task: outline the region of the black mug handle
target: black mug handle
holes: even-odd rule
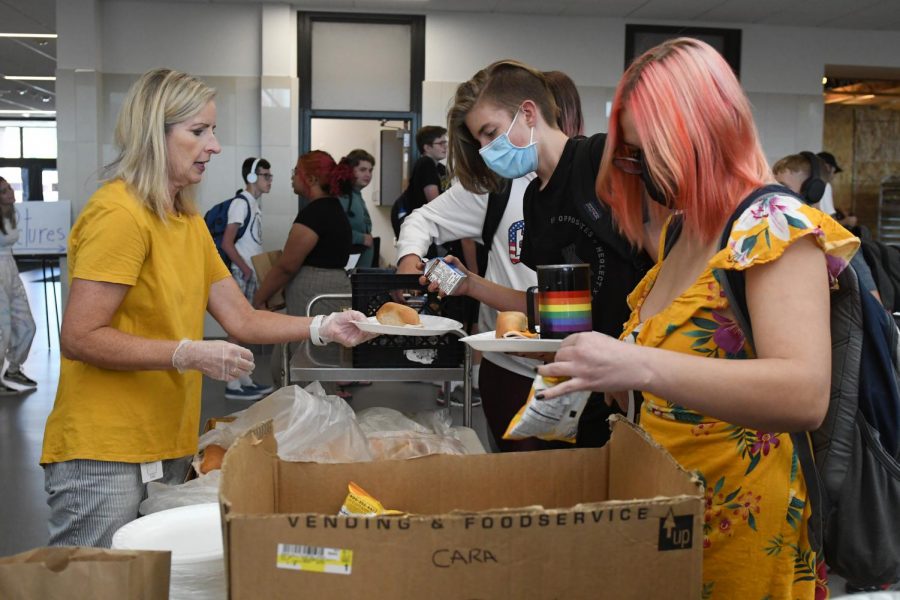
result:
[[[535,298],[537,295],[539,290],[538,286],[531,286],[526,289],[526,308],[528,331],[532,332],[536,332],[536,327],[539,322],[535,314]]]

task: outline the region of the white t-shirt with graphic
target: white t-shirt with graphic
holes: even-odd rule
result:
[[[468,191],[458,182],[454,182],[449,189],[430,202],[415,210],[404,219],[397,245],[397,257],[402,257],[409,254],[423,256],[432,242],[437,244],[458,239],[481,239],[488,202],[488,194],[476,194]],[[521,243],[524,232],[523,199],[526,188],[535,175],[531,173],[524,177],[513,180],[508,202],[493,239],[483,241],[490,245],[487,268],[487,279],[503,286],[523,291],[537,284],[535,272],[520,262]],[[500,353],[485,353],[484,357],[499,366],[529,378],[534,377],[533,368],[537,361]],[[478,326],[481,333],[495,329],[497,311],[483,303],[480,307]]]
[[[249,207],[250,217],[248,225],[243,235],[235,240],[235,247],[238,253],[253,270],[251,258],[264,252],[262,244],[261,231],[261,213],[258,201],[252,194],[245,190],[230,203],[228,214],[228,224],[237,223],[239,227],[244,223]]]

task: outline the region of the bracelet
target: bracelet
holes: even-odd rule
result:
[[[309,324],[309,338],[313,345],[320,346],[326,345],[326,342],[321,339],[319,335],[319,330],[325,315],[316,315]]]

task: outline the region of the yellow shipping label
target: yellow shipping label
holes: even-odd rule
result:
[[[353,551],[348,549],[331,548],[291,544],[278,544],[276,568],[321,573],[351,575],[352,569]]]

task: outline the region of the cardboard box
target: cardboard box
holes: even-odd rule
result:
[[[611,442],[604,448],[461,456],[436,455],[414,460],[343,464],[290,463],[278,460],[269,422],[240,438],[225,456],[220,491],[230,599],[317,598],[468,599],[699,598],[701,593],[703,486],[642,432],[625,421],[615,421]],[[366,518],[336,517],[352,480],[390,508],[408,511],[411,516]]]
[[[270,270],[277,262],[282,255],[282,250],[275,250],[251,257],[254,269],[257,275],[257,281],[261,284]],[[266,308],[274,311],[283,309],[286,305],[285,299],[282,290],[278,290],[266,303]]]

